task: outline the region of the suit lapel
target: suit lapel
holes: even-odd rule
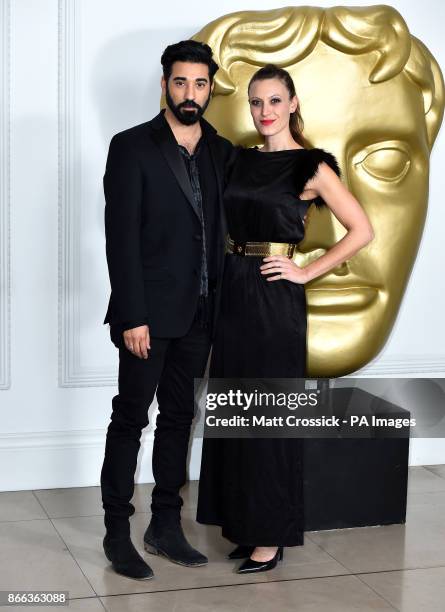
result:
[[[219,211],[221,232],[224,242],[227,231],[226,222],[224,211],[222,198],[223,192],[222,178],[224,167],[224,161],[221,157],[219,149],[217,146],[216,139],[212,137],[212,133],[206,132],[207,140],[217,182]]]
[[[188,201],[199,218],[200,218],[199,212],[196,207],[190,182],[184,162],[178,149],[177,142],[167,122],[164,117],[164,109],[159,114],[149,122],[151,136],[160,149],[173,173],[177,181]],[[207,141],[218,187],[218,195],[221,235],[224,243],[227,231],[227,228],[222,199],[223,188],[222,181],[224,165],[215,137],[216,131],[205,119],[201,118],[201,127],[204,135]]]
[[[199,212],[196,207],[191,186],[189,177],[175,138],[167,122],[163,117],[162,112],[150,122],[152,130],[151,135],[163,154],[179,185],[191,206],[199,218]]]
[[[226,238],[228,231],[223,199],[223,186],[224,166],[225,162],[222,156],[221,148],[218,146],[218,142],[215,137],[216,131],[208,122],[202,120],[202,128],[207,140],[210,156],[212,162],[217,183],[218,201],[219,229],[219,240],[216,245],[217,257],[217,267],[219,271],[218,278],[218,286],[217,291],[220,292],[223,273],[225,260],[225,252]]]

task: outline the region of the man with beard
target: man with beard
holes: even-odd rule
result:
[[[133,578],[152,578],[153,572],[136,550],[130,538],[129,518],[136,510],[131,503],[141,432],[148,423],[148,409],[156,392],[159,408],[154,437],[152,464],[155,483],[151,503],[152,517],[144,536],[144,549],[186,566],[202,566],[209,560],[187,542],[181,527],[182,499],[179,492],[186,480],[186,463],[191,425],[194,415],[194,378],[203,377],[209,353],[218,303],[224,253],[225,230],[222,205],[223,170],[233,148],[229,141],[217,135],[215,130],[202,116],[210,100],[214,75],[218,69],[208,45],[189,40],[168,46],[161,57],[163,71],[161,85],[168,107],[150,121],[116,134],[111,140],[104,178],[106,251],[111,287],[111,295],[104,323],[110,323],[110,337],[119,350],[118,394],[113,398],[111,421],[108,428],[101,483],[105,527],[104,550],[115,571]]]

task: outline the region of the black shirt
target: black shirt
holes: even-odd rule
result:
[[[200,285],[200,296],[208,296],[208,269],[207,264],[206,231],[203,204],[203,199],[200,181],[200,169],[198,166],[198,161],[201,157],[200,153],[203,146],[203,138],[202,135],[195,148],[194,152],[190,154],[187,148],[179,144],[178,147],[186,166],[192,189],[195,206],[199,213],[201,228],[202,251],[201,258]]]

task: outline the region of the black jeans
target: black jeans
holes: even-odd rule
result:
[[[186,336],[178,338],[150,338],[151,349],[147,360],[136,357],[122,345],[119,349],[119,363],[118,394],[113,398],[111,420],[107,432],[104,462],[101,473],[102,498],[107,532],[117,534],[129,533],[128,517],[136,510],[130,502],[134,492],[134,479],[142,429],[148,425],[148,410],[156,392],[159,408],[154,435],[152,463],[155,485],[152,492],[151,510],[153,515],[163,521],[179,520],[183,501],[179,493],[186,480],[186,464],[191,426],[194,415],[194,379],[204,375],[211,343],[209,328],[202,327],[196,317]]]

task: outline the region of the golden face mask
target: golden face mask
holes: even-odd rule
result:
[[[306,286],[308,310],[308,375],[313,376],[341,376],[355,371],[373,359],[385,344],[397,314],[416,255],[425,220],[428,196],[429,156],[442,120],[444,104],[444,83],[438,64],[423,43],[411,35],[401,15],[390,6],[326,9],[307,7],[233,13],[213,21],[192,38],[210,44],[220,68],[215,77],[215,92],[205,117],[222,133],[234,143],[250,146],[261,143],[250,116],[247,92],[248,81],[259,67],[271,62],[285,68],[293,77],[305,126],[304,135],[311,146],[324,148],[335,155],[341,167],[344,183],[365,209],[374,229],[375,239],[352,258]],[[345,234],[345,230],[329,210],[319,211],[312,206],[308,216],[306,235],[294,260],[302,266],[320,256]]]

